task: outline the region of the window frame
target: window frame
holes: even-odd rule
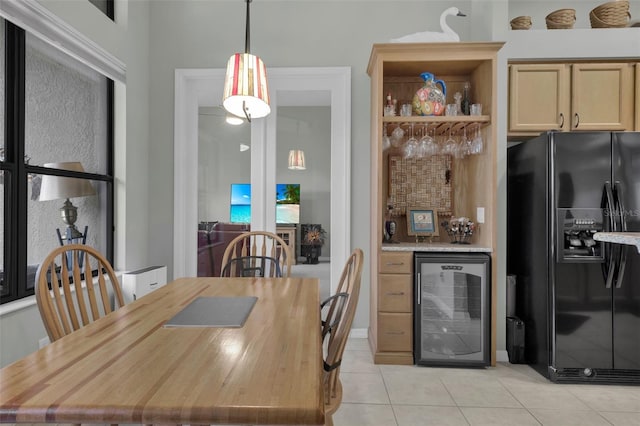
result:
[[[28,174],[44,174],[80,178],[105,182],[107,186],[107,200],[105,208],[106,257],[112,264],[114,257],[114,117],[114,80],[100,72],[107,81],[107,113],[105,118],[107,122],[106,147],[106,174],[100,174],[53,169],[25,163],[25,118],[26,114],[25,75],[26,30],[5,19],[5,87],[1,89],[5,90],[5,160],[0,163],[0,169],[10,173],[10,177],[4,179],[4,273],[3,293],[0,297],[0,305],[34,295],[34,289],[27,289],[27,240]]]

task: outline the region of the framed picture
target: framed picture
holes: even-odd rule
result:
[[[412,207],[407,207],[407,228],[408,226],[407,234],[411,236],[438,236],[437,211],[432,209]]]

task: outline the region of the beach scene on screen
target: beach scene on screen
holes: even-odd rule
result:
[[[276,184],[276,223],[281,224],[292,224],[299,223],[300,211],[300,184]],[[230,222],[235,223],[251,223],[251,184],[231,184]]]

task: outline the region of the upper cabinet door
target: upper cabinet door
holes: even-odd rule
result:
[[[509,133],[528,132],[540,132],[553,129],[568,130],[570,125],[569,110],[569,92],[570,88],[569,79],[569,66],[565,64],[516,64],[510,65],[509,110]]]
[[[572,64],[572,97],[571,130],[629,130],[633,129],[634,114],[633,63],[585,63],[585,64]]]

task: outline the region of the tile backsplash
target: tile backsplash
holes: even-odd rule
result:
[[[405,216],[407,207],[430,208],[436,210],[441,214],[449,214],[452,210],[452,183],[453,179],[452,160],[450,156],[440,155],[423,158],[411,158],[407,159],[400,156],[389,156],[389,196],[393,205],[392,216]]]

